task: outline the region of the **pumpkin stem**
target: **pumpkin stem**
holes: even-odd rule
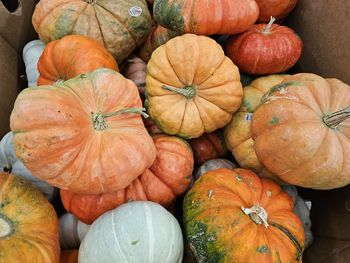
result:
[[[340,124],[347,119],[350,118],[350,107],[346,107],[346,108],[324,116],[323,119],[324,123],[330,128],[332,129],[336,129],[338,126]]]
[[[5,238],[11,235],[14,231],[13,225],[9,218],[8,218],[4,215],[0,213],[0,239]]]
[[[270,31],[271,27],[276,20],[277,19],[271,16],[270,19],[269,23],[267,24],[263,30],[263,33],[267,34],[271,32]]]
[[[62,79],[59,79],[53,84],[60,85],[62,84],[66,81]]]
[[[89,4],[93,4],[92,5],[96,4],[97,0],[87,0],[85,1]]]
[[[93,114],[92,112],[92,116],[93,126],[95,130],[100,130],[98,131],[104,130],[108,128],[108,124],[106,123],[105,118],[106,118],[118,115],[129,113],[141,114],[144,118],[148,118],[149,116],[145,111],[147,110],[144,108],[124,108],[126,109],[122,109],[115,112],[109,113],[99,113]]]
[[[250,208],[246,208],[242,207],[242,211],[247,215],[249,215],[250,219],[255,223],[259,225],[263,224],[266,228],[269,226],[268,221],[267,222],[268,215],[264,208],[258,205],[254,205],[254,206]]]
[[[193,99],[196,95],[196,88],[193,86],[186,86],[183,88],[177,88],[171,87],[164,85],[163,84],[162,88],[169,91],[172,91],[181,95],[182,95],[188,99]]]

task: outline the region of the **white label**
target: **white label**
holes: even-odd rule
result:
[[[133,6],[135,7],[131,7],[129,10],[129,14],[134,17],[137,17],[141,15],[143,10],[142,9],[140,6]]]
[[[245,120],[248,121],[252,121],[253,115],[253,113],[247,113],[245,116]]]

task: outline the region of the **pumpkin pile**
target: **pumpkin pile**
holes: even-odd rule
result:
[[[296,5],[298,1],[240,0],[197,1],[193,0],[39,0],[31,20],[40,39],[27,44],[23,52],[29,86],[17,96],[10,119],[10,130],[0,143],[0,248],[21,247],[29,252],[17,254],[9,249],[0,249],[0,258],[12,263],[11,256],[23,262],[77,262],[81,263],[140,262],[154,263],[209,262],[217,263],[234,262],[302,262],[303,253],[312,243],[310,208],[298,193],[297,187],[325,190],[341,187],[350,183],[350,86],[337,79],[326,79],[311,73],[290,74],[302,54],[303,43],[294,31],[281,23]]]

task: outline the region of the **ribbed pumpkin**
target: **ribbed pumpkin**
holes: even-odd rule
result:
[[[158,25],[154,27],[152,31],[148,36],[146,40],[143,44],[139,49],[138,52],[138,56],[146,62],[150,60],[151,56],[155,49],[164,44],[171,39],[181,34],[178,33],[178,32],[165,28],[159,25]]]
[[[193,33],[201,35],[224,34],[232,35],[246,31],[249,27],[253,25],[258,18],[259,10],[257,3],[253,0],[223,0],[209,1],[187,0],[154,0],[153,11],[154,19],[161,25],[165,27],[181,33]]]
[[[209,133],[226,125],[231,119],[233,113],[240,107],[243,92],[238,69],[224,53],[221,47],[213,40],[207,37],[189,34],[173,38],[155,50],[147,66],[146,90],[148,98],[147,103],[149,114],[159,128],[170,135],[178,135],[185,138],[195,138],[201,136],[204,132]]]
[[[240,109],[234,115],[230,123],[225,127],[224,132],[225,141],[228,148],[242,169],[244,168],[252,170],[260,176],[264,177],[268,177],[280,183],[281,181],[263,167],[256,155],[254,147],[254,142],[251,136],[251,123],[253,114],[260,104],[263,96],[265,94],[273,87],[281,83],[287,75],[269,75],[254,80],[250,85],[245,87],[244,90],[243,100]]]
[[[6,263],[16,262],[27,263],[58,263],[60,259],[60,251],[58,227],[58,219],[55,210],[43,195],[33,186],[27,181],[19,177],[0,172],[0,261]]]
[[[13,142],[16,154],[33,175],[44,180],[57,187],[79,193],[94,194],[120,190],[128,185],[147,168],[151,166],[155,158],[155,147],[152,139],[147,132],[140,117],[141,109],[141,100],[136,87],[133,82],[124,78],[121,74],[109,69],[99,69],[89,73],[78,76],[59,85],[28,88],[22,91],[17,98],[12,113],[10,121],[11,128],[14,134]]]
[[[78,263],[78,257],[79,253],[78,249],[73,249],[71,250],[66,250],[62,251],[60,261],[60,263]]]
[[[118,71],[118,65],[113,57],[100,43],[93,39],[88,37],[76,35],[68,35],[59,40],[53,41],[47,44],[38,62],[38,70],[39,72],[38,85],[50,85],[55,83],[64,81],[77,76],[83,73],[89,72],[99,68],[109,68]]]
[[[31,86],[36,86],[39,75],[38,69],[37,66],[38,61],[45,47],[45,44],[40,40],[32,40],[25,45],[22,52],[24,65],[25,65],[26,72],[26,76],[28,83],[28,87]]]
[[[285,18],[294,8],[299,0],[255,0],[257,3],[259,7],[259,16],[257,21],[265,23],[269,22],[271,16],[275,17],[278,20]]]
[[[255,142],[255,150],[258,158],[266,168],[288,183],[308,188],[321,189],[331,189],[341,187],[350,183],[350,92],[350,86],[337,79],[325,79],[314,74],[300,73],[287,78],[279,85],[274,87],[263,99],[264,103],[254,112],[252,123],[252,135]]]
[[[116,192],[97,195],[80,195],[67,191],[61,190],[61,198],[65,209],[73,214],[82,221],[88,224],[93,223],[95,219],[107,211],[113,209],[122,204],[131,200],[147,200],[155,202],[167,207],[174,203],[176,196],[183,194],[186,190],[191,181],[193,169],[193,156],[190,146],[183,140],[177,137],[160,134],[152,136],[157,150],[157,156],[152,166],[143,173],[126,188]]]
[[[145,96],[146,77],[147,67],[146,63],[140,58],[135,55],[134,55],[127,59],[122,72],[125,77],[133,81],[137,87],[139,91],[141,97],[144,98]]]
[[[195,163],[198,165],[200,165],[209,160],[218,158],[223,157],[227,153],[227,149],[225,141],[221,129],[211,133],[206,133],[199,137],[189,141],[193,151]]]
[[[192,250],[198,262],[214,262],[218,263],[245,262],[277,263],[284,262],[302,262],[302,255],[304,247],[304,231],[301,221],[293,211],[294,204],[288,194],[282,191],[278,185],[267,179],[261,179],[251,171],[243,169],[230,170],[226,169],[219,169],[207,173],[200,177],[193,187],[186,195],[183,206],[184,212],[184,221],[187,239]]]
[[[45,43],[59,39],[66,35],[82,35],[92,37],[105,46],[113,55],[116,59],[118,63],[122,62],[136,47],[142,44],[151,29],[151,17],[145,0],[48,0],[40,0],[36,6],[33,14],[32,21],[34,28],[40,37]]]
[[[234,63],[238,66],[240,70],[246,73],[263,75],[268,74],[282,73],[294,66],[299,59],[301,55],[303,47],[303,43],[297,34],[290,28],[286,26],[282,26],[272,23],[276,20],[272,17],[269,24],[255,24],[247,31],[239,35],[230,37],[227,42],[226,47],[227,56],[231,58]]]

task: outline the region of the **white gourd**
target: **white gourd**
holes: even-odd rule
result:
[[[28,83],[28,87],[35,86],[37,86],[37,80],[39,76],[39,73],[37,68],[37,64],[40,57],[43,52],[45,45],[41,40],[33,40],[26,44],[23,49],[23,58],[26,70],[26,74]]]
[[[115,209],[107,212],[98,218],[92,225],[82,242],[79,249],[79,263],[110,263],[114,262],[143,263],[181,263],[183,258],[183,238],[180,226],[176,219],[173,215],[160,205],[149,201],[134,201],[122,205]]]
[[[34,185],[47,197],[51,203],[58,194],[58,192],[55,188],[44,181],[34,177],[31,173],[24,165],[20,160],[18,160],[14,150],[12,142],[13,136],[12,132],[8,132],[2,139],[0,142],[0,171],[6,172],[17,175],[26,179],[30,181]]]
[[[60,240],[61,248],[64,249],[74,249],[79,248],[79,246],[81,242],[91,226],[84,223],[77,219],[74,215],[69,213],[66,213],[61,216],[59,220],[60,224]]]

